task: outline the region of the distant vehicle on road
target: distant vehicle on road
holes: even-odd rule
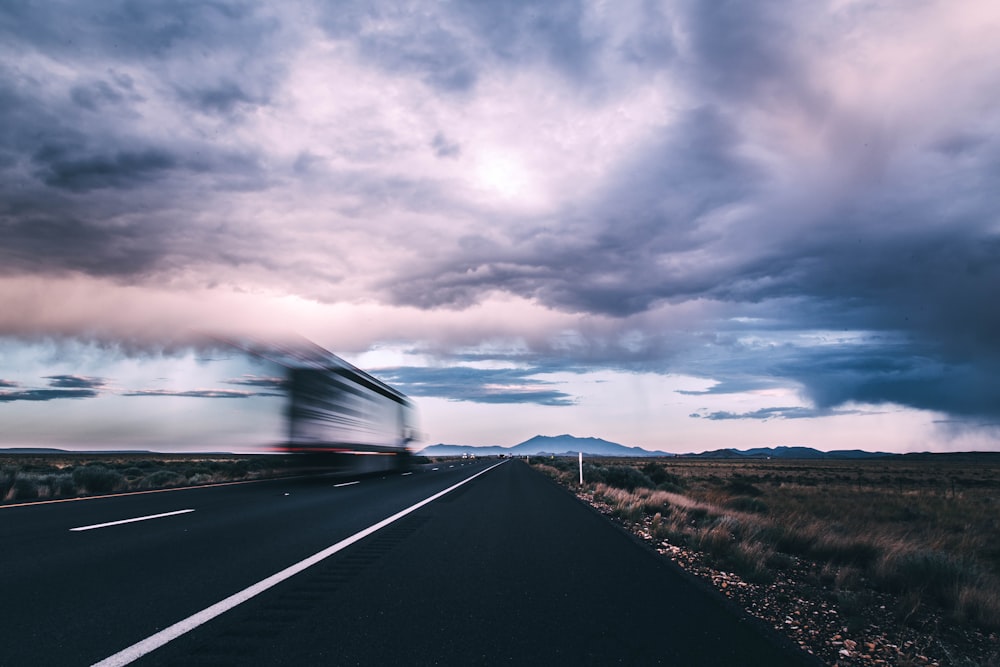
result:
[[[277,446],[277,451],[307,456],[316,461],[361,473],[393,470],[409,467],[412,455],[409,445],[420,437],[416,425],[416,407],[403,393],[318,346],[303,341],[290,345],[240,345],[245,349],[283,367],[288,398],[287,417],[287,441]]]

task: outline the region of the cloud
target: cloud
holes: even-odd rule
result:
[[[122,396],[139,397],[175,397],[241,399],[264,396],[271,397],[284,395],[267,392],[256,392],[220,389],[178,390],[149,389],[122,392]]]
[[[758,420],[779,419],[807,419],[857,413],[856,411],[833,411],[825,409],[817,409],[808,407],[795,406],[791,407],[782,407],[764,408],[749,412],[737,413],[726,411],[719,411],[703,413],[691,413],[690,418],[701,418],[715,421],[726,420],[738,420],[749,419]]]
[[[685,259],[685,254],[700,251],[700,221],[714,211],[732,205],[747,195],[759,173],[737,152],[739,139],[730,121],[710,107],[691,110],[656,137],[621,169],[623,174],[586,202],[588,219],[571,236],[558,233],[565,225],[553,220],[538,220],[534,232],[502,243],[478,235],[463,238],[453,252],[436,262],[423,262],[412,276],[393,280],[389,288],[397,302],[424,307],[466,307],[491,291],[501,290],[569,311],[625,316],[645,311],[666,300],[698,297],[716,284],[707,267]],[[672,188],[661,189],[663,183],[670,183]]]
[[[268,388],[277,390],[286,388],[287,383],[285,379],[280,377],[271,377],[259,376],[247,374],[239,378],[235,378],[222,381],[227,384],[248,386]]]
[[[99,390],[106,386],[105,378],[71,375],[53,375],[45,377],[49,382],[50,389],[19,389],[15,391],[0,390],[0,402],[11,402],[22,401],[41,402],[62,399],[93,398],[100,396]],[[22,385],[18,382],[6,380],[0,380],[0,388],[15,388]]]
[[[431,142],[431,146],[438,157],[443,158],[454,158],[461,154],[461,147],[456,143],[449,141],[445,135],[438,131],[434,136]]]
[[[557,384],[533,377],[539,370],[503,369],[481,369],[465,366],[454,366],[443,368],[409,367],[383,368],[376,371],[377,375],[396,386],[403,392],[414,396],[439,397],[454,401],[466,401],[480,403],[528,403],[550,406],[566,406],[575,404],[575,399],[571,395],[553,388]]]
[[[89,389],[35,389],[33,390],[5,391],[0,391],[0,402],[31,401],[47,401],[61,399],[94,398],[100,395],[96,391]]]
[[[99,389],[103,387],[107,384],[107,380],[103,378],[73,375],[51,375],[44,378],[50,380],[49,385],[58,388],[85,389]]]
[[[0,335],[94,337],[153,348],[193,327],[219,323],[255,331],[296,325],[339,350],[395,342],[425,354],[430,365],[496,360],[537,370],[639,369],[707,378],[713,397],[780,386],[821,412],[856,404],[895,404],[970,420],[995,418],[1000,400],[1000,314],[991,305],[1000,289],[1000,191],[990,186],[1000,169],[1000,122],[989,111],[999,85],[996,8],[943,2],[829,3],[804,13],[795,3],[532,3],[338,3],[336,7],[248,2],[109,2],[94,10],[71,3],[7,3],[0,17]],[[566,405],[575,399],[527,372],[490,373],[398,370],[413,391],[458,400]]]
[[[143,151],[121,151],[116,153],[75,158],[67,155],[61,146],[44,146],[35,154],[34,160],[38,167],[38,175],[43,182],[53,187],[79,191],[103,188],[127,188],[156,179],[158,175],[177,166],[175,157],[163,150],[151,149]]]

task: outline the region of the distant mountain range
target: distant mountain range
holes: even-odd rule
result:
[[[726,449],[713,450],[695,454],[684,454],[679,456],[694,458],[722,458],[745,459],[755,458],[802,459],[857,459],[880,458],[898,455],[896,454],[858,450],[840,450],[825,452],[808,447],[796,446],[780,446],[776,447],[754,448],[746,450]]]
[[[574,455],[581,452],[592,456],[653,457],[672,456],[671,454],[659,451],[650,451],[637,447],[630,447],[598,438],[588,437],[577,437],[566,434],[552,437],[539,435],[512,447],[492,446],[469,446],[442,444],[432,445],[423,449],[419,453],[426,456],[444,456],[461,455],[467,453],[479,456],[504,454],[513,456],[536,455]]]
[[[810,447],[786,446],[755,448],[745,450],[723,449],[687,454],[675,454],[632,447],[592,437],[579,437],[566,434],[554,437],[539,435],[517,445],[509,447],[497,446],[469,446],[446,444],[431,445],[418,452],[426,456],[459,456],[463,454],[488,455],[574,455],[581,453],[591,456],[618,457],[675,457],[747,459],[859,459],[899,456],[895,454],[857,450],[844,450],[825,452]]]

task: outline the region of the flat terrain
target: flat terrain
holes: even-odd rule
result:
[[[486,471],[493,462],[431,464],[410,475],[365,479],[351,485],[327,479],[287,480],[64,503],[0,509],[0,582],[6,601],[0,608],[1,654],[8,664],[91,665],[480,471],[484,474],[145,656],[137,664],[686,664],[810,664],[805,654],[786,647],[732,607],[522,462],[512,461]],[[184,510],[191,512],[81,531],[75,528]]]
[[[593,458],[584,463],[585,484],[580,488],[576,459],[540,458],[536,465],[688,569],[704,577],[761,618],[829,662],[846,665],[905,664],[975,665],[996,664],[1000,657],[1000,522],[996,521],[1000,492],[1000,455],[989,453],[919,455],[863,460],[817,460],[667,458],[651,460]]]

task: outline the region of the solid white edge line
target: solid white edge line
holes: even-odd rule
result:
[[[348,486],[358,484],[361,482],[357,481],[351,481],[353,482],[349,482],[336,484],[333,486],[336,488]]]
[[[149,520],[177,515],[194,512],[193,508],[169,512],[133,518],[73,528],[69,529],[72,532],[84,531],[119,525],[136,522]]]
[[[121,667],[129,664],[244,602],[333,555],[347,547],[387,526],[506,462],[501,461],[444,490],[437,493],[287,568],[231,596],[226,598],[195,614],[91,666],[92,667]]]

